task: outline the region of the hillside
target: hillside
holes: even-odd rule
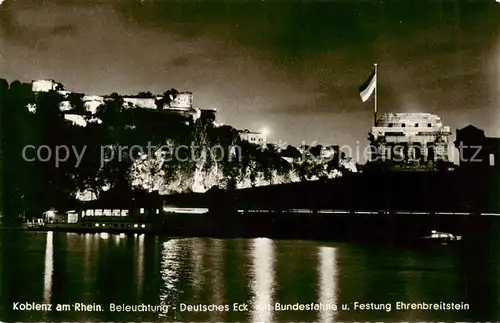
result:
[[[39,212],[49,207],[70,207],[78,199],[95,199],[104,191],[117,188],[130,190],[157,191],[161,194],[189,192],[203,192],[214,186],[226,189],[239,189],[249,187],[339,177],[344,172],[356,169],[354,163],[343,157],[324,157],[321,152],[329,147],[281,147],[271,144],[260,146],[249,143],[241,139],[236,129],[228,125],[218,125],[212,117],[204,118],[199,109],[171,109],[169,103],[175,101],[177,91],[172,89],[155,98],[158,109],[140,106],[141,101],[114,94],[93,101],[94,105],[89,105],[85,95],[70,92],[60,88],[46,91],[33,91],[31,84],[15,81],[10,84],[3,82],[4,102],[2,106],[5,162],[3,172],[5,187],[9,187],[9,193],[4,198],[11,213]]]

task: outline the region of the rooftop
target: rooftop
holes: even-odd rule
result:
[[[259,135],[263,133],[258,132],[254,132],[247,129],[244,130],[238,130],[238,133],[254,134],[259,134]]]

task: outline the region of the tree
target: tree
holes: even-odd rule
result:
[[[156,104],[158,110],[163,110],[164,108],[164,106],[168,106],[176,97],[179,93],[179,91],[173,88],[164,92],[162,98],[160,99],[155,100],[155,104]]]
[[[139,92],[137,96],[137,97],[142,98],[152,98],[156,97],[150,92],[149,91],[145,92]]]
[[[114,92],[110,97],[105,100],[104,103],[99,106],[97,110],[97,116],[105,123],[113,128],[120,128],[124,126],[123,110],[124,102],[123,98]]]
[[[85,114],[87,112],[83,100],[84,95],[79,93],[77,93],[71,92],[73,93],[69,93],[67,98],[71,106],[75,113],[81,114]]]
[[[165,92],[164,92],[163,96],[167,101],[166,100],[167,104],[168,104],[175,99],[180,92],[176,89],[172,88],[173,89],[168,90]]]

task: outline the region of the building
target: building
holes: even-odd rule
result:
[[[443,125],[439,116],[427,113],[390,113],[382,116],[376,123],[369,135],[371,159],[373,161],[391,162],[403,166],[421,166],[434,167],[437,161],[448,161],[449,138],[451,135],[450,127]]]
[[[484,131],[471,125],[469,125],[461,129],[456,129],[456,139],[454,143],[458,151],[460,166],[465,167],[500,167],[500,138],[486,137]]]
[[[193,106],[193,94],[190,92],[179,92],[173,99],[170,103],[170,108],[183,109],[191,109]]]
[[[160,111],[167,115],[179,116],[187,119],[191,122],[202,117],[206,121],[210,123],[215,122],[215,117],[216,111],[212,109],[206,110],[197,109],[193,105],[193,94],[190,92],[182,92],[173,94],[167,99],[162,95],[155,95],[148,92],[146,93],[140,93],[136,95],[126,95],[120,96],[124,103],[124,107],[129,108],[140,108],[146,110],[151,110]],[[31,86],[31,90],[36,93],[43,92],[56,91],[63,96],[64,100],[60,104],[60,110],[65,112],[73,109],[68,99],[69,95],[73,92],[66,91],[63,85],[53,80],[38,80],[26,85]],[[112,96],[87,95],[81,94],[84,107],[88,111],[95,114],[100,106],[106,102],[106,100],[112,99]]]
[[[32,91],[36,93],[37,92],[61,91],[65,90],[63,85],[60,83],[53,80],[38,80],[32,81]]]
[[[74,223],[78,222],[79,218],[77,213],[73,210],[71,211],[61,212],[54,210],[51,209],[43,213],[42,221],[46,223]]]
[[[130,104],[135,107],[151,109],[157,109],[157,105],[156,103],[158,99],[161,99],[161,97],[155,98],[147,98],[136,96],[123,96],[123,101]]]
[[[260,145],[264,145],[267,143],[267,139],[265,135],[265,134],[257,132],[252,132],[247,129],[238,132],[241,139],[241,140],[246,141],[253,144]]]

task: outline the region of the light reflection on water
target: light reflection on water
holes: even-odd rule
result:
[[[51,231],[46,234],[45,260],[44,273],[44,303],[50,303],[51,298],[52,294],[52,288],[53,268],[54,264],[53,259],[53,254],[54,250],[53,243],[53,232]]]
[[[203,286],[204,282],[204,271],[205,269],[203,260],[203,256],[205,252],[205,246],[203,240],[198,238],[191,239],[191,246],[192,254],[191,252],[192,272],[192,277],[193,297],[196,298],[200,292]]]
[[[211,256],[209,260],[211,283],[212,294],[210,304],[225,304],[225,298],[223,292],[226,289],[223,275],[224,273],[223,261],[224,257],[224,250],[225,242],[220,239],[211,239],[211,245],[212,251],[210,254]],[[210,321],[214,321],[219,320],[219,314],[214,311],[210,312]]]
[[[91,260],[92,242],[92,236],[90,233],[86,233],[84,239],[84,277],[89,277],[90,271]]]
[[[330,247],[318,247],[318,269],[319,281],[318,285],[319,293],[319,303],[325,305],[333,304],[337,305],[338,301],[338,280],[337,257],[338,248]],[[334,322],[336,315],[335,311],[326,310],[319,312],[320,322]]]
[[[274,301],[274,293],[275,283],[274,279],[275,271],[274,264],[275,258],[273,241],[266,238],[258,238],[253,241],[252,246],[252,271],[253,279],[251,283],[252,298],[251,303],[252,310],[251,315],[253,322],[273,322],[273,313],[272,309]]]
[[[162,249],[161,272],[161,277],[163,284],[160,290],[160,304],[173,306],[177,305],[178,297],[177,284],[179,280],[179,274],[180,264],[179,253],[180,249],[179,240],[174,239],[163,242]],[[159,313],[160,318],[164,318],[168,315],[164,313]]]
[[[224,242],[219,239],[212,239],[212,247],[214,251],[210,259],[211,269],[211,277],[213,282],[212,287],[212,303],[217,304],[222,304],[224,300],[223,298],[222,291],[224,288],[224,283],[222,275],[223,273],[223,266],[222,259],[224,259],[224,248],[223,250]]]
[[[137,283],[140,296],[142,296],[143,286],[143,280],[144,260],[144,241],[145,237],[144,234],[140,234],[138,238],[138,246],[137,267],[137,277],[138,281]]]
[[[28,283],[17,289],[14,282],[2,295],[4,309],[12,306],[12,301],[60,302],[68,299],[80,302],[106,304],[110,302],[175,306],[177,311],[166,313],[58,313],[47,313],[43,320],[68,321],[163,321],[167,320],[280,322],[298,317],[303,321],[333,322],[339,320],[403,320],[484,321],[500,315],[494,304],[498,304],[500,287],[498,283],[499,254],[492,246],[500,245],[498,240],[487,247],[475,247],[464,254],[453,252],[449,249],[417,252],[315,242],[273,240],[264,238],[243,240],[221,239],[170,239],[128,235],[116,243],[116,237],[110,234],[110,239],[102,239],[100,234],[70,235],[49,232],[35,233],[12,234],[8,241],[14,246],[9,252],[17,256],[2,264],[2,271],[28,279]],[[435,299],[446,302],[467,302],[471,304],[471,313],[451,312],[394,311],[390,312],[342,311],[279,312],[272,309],[275,302],[337,304],[360,302],[421,302]],[[179,304],[228,304],[246,302],[250,305],[248,313],[224,312],[179,313]],[[19,317],[24,313],[13,313],[11,319],[2,321],[30,321],[35,317]],[[33,242],[25,243],[30,234]],[[271,311],[266,310],[265,305],[271,305]],[[485,299],[475,303],[473,299]]]

